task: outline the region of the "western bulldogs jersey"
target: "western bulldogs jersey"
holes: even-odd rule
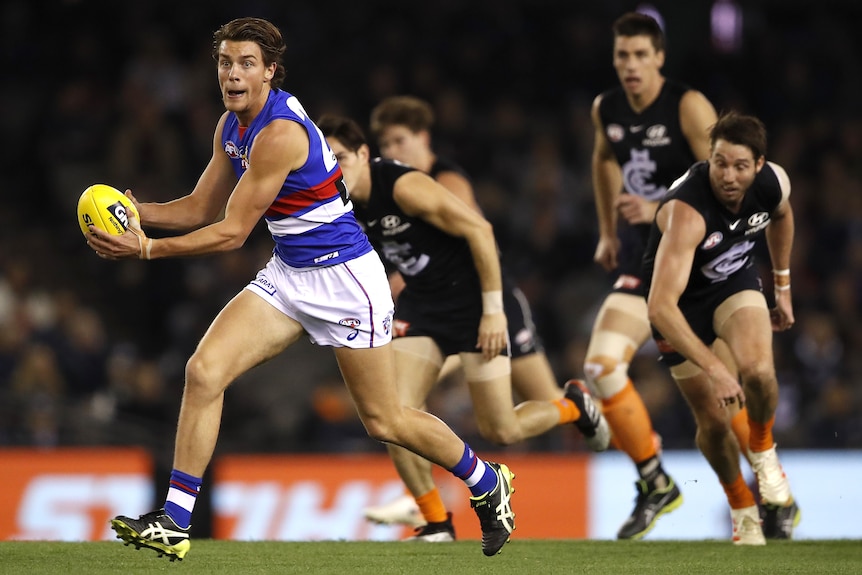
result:
[[[296,97],[280,89],[272,89],[263,109],[241,135],[235,113],[228,114],[222,134],[223,147],[234,167],[237,177],[241,177],[248,167],[250,152],[255,138],[260,131],[275,120],[289,120],[299,123],[305,128],[309,138],[309,159],[300,169],[290,172],[276,198],[264,215],[266,223],[275,243],[275,253],[289,266],[297,268],[316,267],[336,264],[351,260],[373,250],[370,243],[355,219],[339,165],[318,127],[311,120]]]
[[[407,290],[438,296],[466,280],[471,285],[475,284],[476,299],[479,297],[478,275],[473,264],[472,255],[466,240],[449,235],[421,219],[404,213],[392,197],[396,179],[416,169],[388,159],[376,158],[370,161],[372,187],[368,205],[355,207],[356,212],[374,246],[385,260],[397,268],[403,277]]]
[[[695,252],[690,279],[683,295],[685,299],[692,300],[706,295],[719,288],[732,278],[753,266],[756,242],[763,236],[771,215],[782,199],[782,191],[777,175],[767,161],[744,196],[739,212],[734,214],[725,208],[715,196],[710,185],[708,172],[709,166],[707,160],[695,164],[674,186],[661,205],[673,199],[687,203],[702,215],[706,224],[706,230],[701,242]],[[648,291],[654,269],[655,257],[662,234],[657,225],[653,223],[644,260],[643,275]]]

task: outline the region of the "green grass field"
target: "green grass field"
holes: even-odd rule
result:
[[[184,561],[171,562],[149,550],[136,550],[116,542],[71,543],[51,542],[0,542],[0,575],[127,574],[171,573],[187,575],[246,575],[292,573],[381,575],[394,574],[537,575],[582,573],[590,575],[651,574],[671,575],[680,574],[862,574],[862,540],[770,542],[768,546],[757,548],[737,548],[728,541],[644,541],[640,542],[533,540],[514,540],[505,547],[502,554],[491,558],[483,556],[478,541],[465,541],[449,544],[390,542],[244,542],[195,540]]]

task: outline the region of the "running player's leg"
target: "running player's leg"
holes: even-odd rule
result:
[[[507,315],[511,356],[511,384],[519,403],[516,409],[524,437],[533,437],[554,426],[570,422],[576,426],[584,437],[586,446],[594,451],[605,451],[610,441],[610,429],[599,408],[594,404],[585,387],[574,381],[569,382],[562,388],[558,383],[532,319],[532,313],[526,296],[512,282],[506,282],[507,288],[504,292],[504,307]],[[555,425],[551,416],[554,412],[546,407],[548,402],[553,403],[558,420]]]
[[[395,377],[394,353],[385,346],[380,348],[353,349],[337,347],[336,354],[343,376],[353,398],[362,421],[370,436],[379,441],[399,445],[445,468],[465,482],[473,495],[471,502],[479,517],[483,535],[483,552],[487,555],[497,554],[508,539],[514,527],[514,515],[510,505],[511,481],[514,477],[506,465],[482,461],[444,422],[432,415],[400,404]]]
[[[419,528],[413,538],[424,541],[441,542],[454,540],[455,534],[448,512],[433,478],[431,462],[398,445],[387,444],[387,450],[399,475],[413,498],[425,525]],[[402,404],[410,407],[421,408],[437,379],[444,360],[439,348],[430,337],[397,337],[393,342],[398,380],[398,391]],[[366,517],[383,522],[393,522],[391,516],[381,515],[374,509],[366,510]],[[397,522],[404,522],[409,516],[396,518]]]
[[[651,334],[646,303],[643,296],[613,291],[605,300],[595,320],[584,366],[586,379],[602,403],[602,411],[612,430],[615,446],[628,455],[635,465],[639,476],[636,486],[638,493],[634,509],[618,531],[618,537],[622,539],[641,538],[651,529],[660,515],[679,506],[683,498],[673,480],[663,468],[650,416],[642,399],[628,375],[630,360]]]
[[[735,405],[733,410],[735,413],[731,423],[733,432],[740,446],[741,452],[747,459],[749,455],[748,447],[750,430],[749,429],[747,407],[742,405],[742,409]],[[728,368],[729,373],[738,373],[738,368],[728,345],[724,340],[718,338],[711,346],[712,350]]]
[[[542,350],[527,355],[513,356],[511,363],[511,383],[518,399],[523,400],[548,401],[554,401],[563,397],[563,389],[557,382],[546,354]]]
[[[733,542],[738,545],[764,545],[765,541],[754,496],[744,479],[740,467],[740,453],[738,443],[731,430],[732,413],[725,406],[721,406],[716,402],[710,379],[700,368],[688,361],[671,367],[673,376],[690,407],[697,425],[696,444],[715,472],[724,490],[730,507],[733,526]]]
[[[127,544],[150,548],[173,559],[183,559],[190,547],[189,532],[192,514],[205,470],[209,463],[218,437],[225,389],[231,382],[250,368],[275,356],[299,338],[304,331],[301,325],[250,291],[244,290],[234,297],[218,315],[201,340],[195,352],[187,362],[185,384],[176,435],[173,469],[166,499],[162,508],[136,518],[117,516],[111,522],[112,527]]]
[[[801,515],[778,457],[772,432],[779,393],[779,388],[775,371],[772,347],[772,327],[766,302],[761,292],[753,290],[746,290],[737,293],[726,299],[717,309],[715,315],[715,329],[727,342],[739,369],[745,393],[749,419],[750,436],[748,444],[741,447],[746,450],[757,479],[763,507],[765,535],[770,538],[791,538],[793,529],[799,522]]]

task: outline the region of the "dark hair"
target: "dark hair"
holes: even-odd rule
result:
[[[434,113],[430,104],[418,98],[404,95],[388,97],[378,104],[372,111],[370,121],[370,129],[375,138],[379,137],[385,128],[392,125],[404,125],[414,132],[430,129],[435,120]]]
[[[353,152],[357,151],[360,147],[367,144],[364,134],[358,123],[349,118],[332,114],[324,114],[315,122],[325,136],[337,139],[344,147]]]
[[[639,12],[628,12],[619,17],[613,24],[612,28],[615,38],[621,36],[625,37],[640,36],[648,36],[656,52],[660,52],[665,50],[665,41],[664,34],[660,26],[656,20],[650,16]]]
[[[765,126],[759,119],[753,116],[740,114],[734,111],[730,111],[721,115],[716,123],[710,130],[710,144],[714,148],[717,140],[722,139],[732,144],[747,146],[752,152],[755,160],[765,157],[767,149],[767,135]]]
[[[277,88],[281,86],[286,74],[282,61],[282,57],[286,49],[281,32],[275,25],[264,19],[248,17],[233,20],[221,26],[213,35],[213,58],[218,61],[220,44],[224,41],[247,42],[254,42],[260,47],[265,66],[276,63],[277,67],[270,83],[272,87]]]

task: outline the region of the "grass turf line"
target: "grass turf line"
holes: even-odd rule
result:
[[[461,541],[453,543],[357,542],[250,542],[194,540],[185,561],[171,562],[150,550],[124,546],[119,542],[0,542],[0,575],[84,574],[88,575],[170,573],[189,575],[304,573],[343,575],[380,575],[414,573],[431,575],[461,573],[497,575],[545,575],[583,573],[591,575],[650,574],[672,575],[721,574],[760,574],[764,573],[849,575],[862,573],[862,540],[830,540],[770,541],[766,547],[735,547],[728,541],[634,541],[514,540],[505,546],[502,554],[491,558],[483,557],[479,541]]]

